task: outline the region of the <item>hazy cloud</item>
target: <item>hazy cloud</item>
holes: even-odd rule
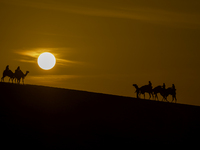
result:
[[[37,75],[33,76],[29,76],[29,78],[32,80],[44,80],[42,81],[47,80],[49,83],[49,80],[54,81],[62,81],[66,79],[75,78],[79,77],[80,76],[72,75]]]
[[[37,63],[37,59],[41,53],[46,52],[51,52],[56,58],[56,64],[59,65],[68,65],[74,63],[81,63],[79,62],[73,61],[62,58],[63,54],[69,49],[63,48],[35,48],[37,49],[25,50],[16,50],[15,53],[21,55],[21,58],[17,59],[18,61],[32,63]]]

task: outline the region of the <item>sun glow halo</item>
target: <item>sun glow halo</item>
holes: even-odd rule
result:
[[[37,62],[40,68],[45,69],[43,70],[48,70],[52,69],[55,65],[56,63],[56,59],[54,55],[48,52],[45,52],[41,54],[38,58]]]

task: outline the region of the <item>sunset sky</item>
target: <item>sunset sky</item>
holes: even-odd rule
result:
[[[162,0],[153,0],[149,1],[143,0],[42,0],[0,0],[0,72],[3,72],[8,64],[13,72],[19,65],[24,73],[28,70],[30,72],[25,79],[25,84],[32,84],[58,87],[104,93],[125,96],[136,97],[135,88],[131,85],[134,83],[140,86],[147,84],[151,81],[153,87],[166,83],[166,87],[170,87],[175,84],[177,91],[177,97],[178,103],[200,105],[199,93],[200,91],[200,30],[200,0]],[[41,69],[37,63],[37,58],[43,52],[50,52],[55,55],[57,63],[53,69],[46,71]],[[171,95],[167,98],[171,101]],[[8,77],[4,80],[8,82]]]

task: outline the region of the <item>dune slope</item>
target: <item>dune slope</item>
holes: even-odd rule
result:
[[[62,148],[80,149],[83,148],[87,149],[102,148],[117,148],[134,147],[137,145],[143,145],[147,144],[156,146],[178,144],[176,145],[193,144],[197,144],[199,140],[200,114],[200,106],[195,106],[154,101],[111,95],[74,90],[32,85],[20,85],[5,83],[0,83],[0,97],[1,101],[0,108],[0,119],[2,143],[8,147],[10,146],[21,147],[40,147],[57,149]]]

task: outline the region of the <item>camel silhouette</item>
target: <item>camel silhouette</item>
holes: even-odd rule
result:
[[[13,83],[13,80],[15,77],[14,73],[8,68],[8,65],[5,70],[3,72],[3,77],[1,79],[1,83],[3,81],[4,83],[4,79],[6,76],[10,77],[9,79],[9,83],[11,79],[12,83]]]
[[[155,87],[155,88],[152,89],[152,85],[150,81],[149,80],[149,84],[147,85],[145,85],[139,88],[137,84],[133,84],[134,87],[136,88],[137,98],[140,98],[141,93],[142,94],[144,95],[144,100],[145,98],[145,93],[148,93],[149,94],[149,98],[150,100],[152,94],[152,97],[155,97],[155,100],[159,100],[158,97],[158,93],[163,97],[162,100],[163,101],[165,101],[170,102],[167,99],[168,96],[171,95],[172,95],[172,102],[175,101],[175,104],[177,102],[176,93],[175,85],[173,84],[171,85],[173,86],[166,89],[165,87],[165,83],[164,82],[162,87],[161,85]]]
[[[149,80],[149,84],[147,85],[145,85],[139,88],[137,84],[133,84],[133,85],[136,89],[135,93],[136,92],[137,93],[137,97],[138,99],[140,95],[143,94],[144,96],[144,100],[145,98],[145,93],[148,93],[149,95],[149,100],[151,98],[151,94],[153,97],[152,90],[152,85],[150,81]]]
[[[170,95],[172,95],[172,103],[175,99],[175,104],[177,102],[176,93],[175,85],[173,84],[172,83],[172,87],[167,88],[164,93],[165,98],[167,101],[167,97]]]
[[[160,85],[154,88],[153,87],[153,91],[152,89],[155,99],[155,100],[159,100],[158,97],[157,93],[158,94],[159,92],[162,97],[163,97],[162,101],[165,100],[167,101],[166,94],[165,84],[162,85],[164,86],[160,86]]]
[[[163,91],[163,90],[162,86],[158,85],[160,86],[158,86],[154,88],[153,87],[153,92],[155,99],[156,101],[156,99],[159,100],[158,97],[158,95],[156,94],[164,92]]]
[[[153,93],[155,97],[155,101],[156,99],[159,100],[157,95],[159,92],[162,97],[163,97],[162,102],[164,100],[169,102],[167,99],[168,96],[171,95],[172,95],[172,102],[175,101],[175,104],[177,102],[176,93],[175,85],[173,84],[172,83],[172,87],[167,88],[166,90],[165,85],[164,83],[163,86],[158,86],[153,89]]]
[[[19,71],[15,72],[15,78],[17,79],[17,83],[20,84],[20,80],[22,79],[22,83],[24,84],[24,79],[27,75],[29,72],[30,71],[26,71],[25,75],[20,69]]]

